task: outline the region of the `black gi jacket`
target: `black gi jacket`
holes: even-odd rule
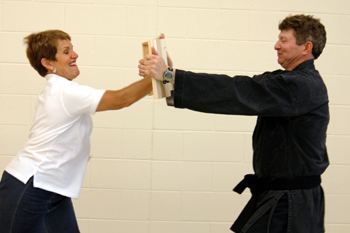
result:
[[[174,94],[174,105],[178,108],[185,108],[202,112],[223,114],[252,115],[258,116],[253,135],[253,166],[256,177],[269,179],[280,178],[308,177],[322,174],[329,164],[326,146],[326,132],[329,121],[328,97],[326,87],[319,73],[315,68],[313,60],[309,60],[299,65],[292,71],[278,70],[251,77],[243,76],[230,77],[225,75],[194,73],[181,70],[176,70]],[[321,186],[317,184],[317,187],[305,189],[283,190],[268,190],[255,197],[254,204],[254,212],[247,217],[243,228],[232,228],[236,232],[246,232],[255,224],[266,224],[258,222],[261,216],[274,209],[282,197],[288,197],[288,223],[287,232],[300,233],[315,233],[324,232],[324,195]]]

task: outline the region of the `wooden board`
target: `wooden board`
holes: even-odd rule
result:
[[[167,66],[167,57],[165,39],[161,39],[157,38],[158,39],[152,39],[142,43],[143,51],[143,58],[145,59],[146,55],[152,53],[152,47],[156,48],[155,49],[158,53],[164,60]],[[174,89],[173,84],[169,83],[165,84],[163,82],[153,79],[152,80],[152,87],[153,91],[149,94],[152,95],[153,93],[154,99],[160,99],[162,98],[171,96],[171,95],[170,91]]]

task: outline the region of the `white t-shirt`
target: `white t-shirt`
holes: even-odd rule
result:
[[[42,189],[60,194],[69,197],[78,198],[80,191],[90,152],[90,137],[93,125],[90,113],[94,115],[105,90],[97,90],[87,86],[84,86],[54,74],[46,75],[47,82],[44,91],[38,97],[33,125],[30,130],[29,139],[22,150],[15,156],[5,169],[10,174],[25,183],[34,175],[34,186]]]

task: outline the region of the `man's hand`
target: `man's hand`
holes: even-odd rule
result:
[[[165,71],[166,71],[169,65],[171,68],[173,65],[171,58],[170,59],[168,52],[167,55],[168,66],[166,64],[164,60],[157,52],[153,46],[152,48],[152,54],[148,54],[146,55],[146,59],[141,59],[138,66],[139,70],[139,75],[145,77],[149,75],[156,79],[156,80],[163,81],[163,75]],[[164,39],[166,37],[162,33],[159,37],[160,39]]]
[[[139,62],[139,67],[138,65],[139,71],[139,75],[145,77],[149,75],[156,79],[156,80],[163,81],[163,75],[165,71],[166,71],[168,67],[165,63],[164,59],[158,54],[154,47],[152,47],[152,54],[147,54],[146,56],[146,60],[141,59]]]
[[[167,60],[168,66],[173,67],[173,63],[167,51],[166,50],[167,56]],[[159,37],[159,39],[165,39],[165,35],[162,33]]]

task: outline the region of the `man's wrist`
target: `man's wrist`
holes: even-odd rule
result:
[[[171,67],[169,65],[163,74],[163,83],[165,84],[173,81],[174,77],[175,77],[174,73],[174,69]]]
[[[173,68],[174,77],[172,81],[169,83],[175,84],[176,70],[177,69]]]

